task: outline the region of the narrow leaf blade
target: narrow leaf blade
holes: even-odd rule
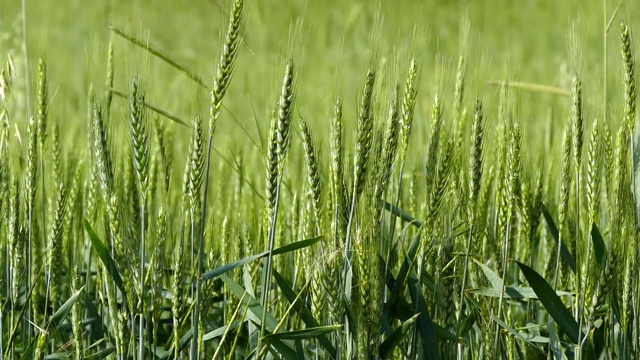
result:
[[[574,344],[578,344],[579,340],[579,326],[578,324],[562,301],[557,295],[550,285],[535,271],[523,263],[516,261],[517,264],[525,277],[535,292],[538,296],[539,300],[555,321],[563,330]]]

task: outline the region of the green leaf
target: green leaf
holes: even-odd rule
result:
[[[225,274],[221,274],[220,278],[231,292],[246,306],[248,307],[250,320],[260,324],[264,313],[265,315],[265,310],[262,305],[241,286],[228,276]],[[295,350],[288,344],[278,339],[273,339],[270,344],[284,355],[287,354],[291,355],[292,354],[295,359]],[[277,327],[278,322],[272,314],[266,311],[265,324],[267,330],[272,331]]]
[[[544,204],[541,204],[542,211],[545,219],[547,223],[552,236],[556,242],[556,245],[559,240],[559,232],[554,220],[552,216]],[[571,270],[575,273],[576,271],[576,264],[574,259],[569,250],[563,241],[561,244],[561,256],[569,266]]]
[[[148,40],[144,40],[128,33],[115,26],[110,24],[109,27],[112,32],[128,41],[162,60],[184,74],[189,78],[202,87],[208,90],[207,86],[195,72],[189,69],[158,48],[150,44]]]
[[[264,257],[268,255],[268,252],[263,252],[258,254],[246,257],[235,262],[223,265],[215,269],[206,272],[202,275],[202,279],[206,281],[217,277],[244,265]],[[325,237],[321,236],[317,237],[298,241],[273,250],[272,255],[281,255],[311,246],[321,241]]]
[[[429,315],[427,304],[423,296],[418,278],[413,274],[409,277],[408,284],[409,292],[417,314],[418,312],[417,326],[417,330],[420,336],[425,358],[430,359],[439,360],[438,343],[432,320]]]
[[[384,205],[384,209],[388,211],[392,214],[404,221],[409,223],[417,228],[421,228],[423,225],[423,223],[403,210],[390,203],[385,201],[383,205]]]
[[[528,287],[505,287],[505,294],[502,296],[506,299],[538,299],[538,297],[535,293],[533,289]],[[469,293],[482,296],[500,298],[500,293],[491,288],[481,288],[477,289],[467,290]],[[574,294],[570,292],[562,291],[559,290],[555,292],[559,296],[573,296]]]
[[[537,295],[542,304],[551,316],[567,335],[574,344],[578,344],[580,339],[578,324],[562,301],[557,295],[550,285],[535,271],[523,263],[516,261],[525,277]]]
[[[264,340],[271,340],[275,339],[284,340],[297,340],[310,339],[318,337],[322,335],[336,331],[341,329],[343,325],[330,325],[326,326],[321,326],[299,330],[291,331],[287,332],[275,333],[264,336]]]
[[[122,278],[117,268],[114,260],[105,246],[86,218],[83,218],[83,224],[91,242],[92,246],[98,255],[103,264],[110,275],[115,284],[123,294],[123,299],[126,299],[126,293],[123,282]]]
[[[415,265],[415,261],[421,238],[419,231],[411,242],[411,243],[396,277],[396,280],[391,288],[391,293],[383,309],[383,315],[386,319],[387,323],[393,317],[402,294],[403,294],[407,284],[410,271]],[[392,277],[389,275],[388,279]]]
[[[405,334],[409,331],[416,322],[419,315],[418,313],[404,322],[390,334],[380,346],[379,349],[379,355],[381,359],[387,359],[393,354],[393,350],[397,347],[400,342]]]
[[[153,111],[158,114],[163,116],[183,126],[190,127],[190,125],[185,121],[176,115],[172,113],[157,106],[151,104],[145,100],[143,104],[147,108]],[[130,96],[121,91],[113,88],[109,88],[108,91],[116,95],[127,100]]]
[[[596,258],[597,263],[600,269],[603,270],[605,265],[604,261],[606,253],[606,246],[603,239],[601,234],[596,224],[593,222],[591,231],[593,246],[594,254]]]
[[[56,353],[50,354],[44,357],[44,360],[65,360],[70,359],[73,357],[73,353],[71,352],[58,352],[60,353]]]
[[[57,329],[62,323],[70,311],[80,295],[84,288],[83,285],[79,290],[74,293],[51,317],[47,326],[48,329]]]
[[[549,342],[549,346],[554,355],[555,360],[562,360],[566,359],[563,353],[558,336],[556,331],[554,322],[553,322],[552,318],[548,318],[548,322]]]
[[[495,292],[499,294],[503,292],[504,282],[502,278],[498,274],[488,267],[475,259],[472,260],[477,263],[481,268]]]
[[[244,321],[235,321],[230,325],[222,325],[224,326],[218,328],[203,335],[203,341],[207,341],[219,337],[223,336],[228,330],[232,330],[237,328],[241,323],[244,323]]]
[[[298,301],[296,301],[297,295],[292,289],[286,280],[274,269],[273,274],[276,283],[282,291],[282,295],[288,300],[290,304],[293,304],[293,310],[295,310],[307,327],[318,327],[319,325],[308,308],[304,306]],[[329,353],[329,355],[335,359],[336,355],[336,350],[332,343],[328,340],[326,336],[322,335],[318,337],[319,344]]]
[[[471,314],[467,317],[460,328],[458,333],[458,337],[459,339],[463,339],[476,322],[478,310],[477,308],[473,308],[473,310]]]
[[[516,330],[509,326],[502,320],[492,315],[491,317],[493,321],[494,321],[510,333],[517,339],[522,341],[526,343],[537,350],[541,353],[544,353],[544,350],[535,343],[541,343],[545,344],[549,342],[549,339],[540,336],[527,334]]]
[[[115,346],[111,346],[93,354],[85,357],[84,359],[89,360],[98,360],[106,358],[110,355],[115,352],[116,349]]]
[[[249,256],[235,262],[223,265],[215,269],[206,272],[202,275],[202,279],[206,281],[217,277],[244,265],[245,264],[252,262],[263,257],[269,253],[264,252],[255,255]]]
[[[284,254],[305,248],[313,245],[321,241],[325,237],[322,235],[320,236],[308,239],[302,240],[285,245],[279,248],[273,249],[273,255],[279,255]]]

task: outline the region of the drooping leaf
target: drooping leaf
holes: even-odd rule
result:
[[[44,356],[44,360],[65,360],[69,359],[73,357],[73,353],[66,351],[68,352],[60,352],[51,354]]]
[[[243,322],[239,321],[234,321],[232,324],[228,325],[224,325],[218,328],[203,335],[203,341],[207,341],[219,337],[223,336],[225,332],[235,329]]]
[[[249,256],[235,262],[223,265],[215,269],[205,272],[202,276],[203,280],[210,280],[244,265],[264,257],[268,255],[268,252],[263,252],[258,254]],[[323,239],[323,236],[319,236],[313,238],[301,240],[290,244],[288,244],[273,250],[272,255],[281,255],[311,246],[319,242]]]
[[[246,257],[240,260],[227,264],[221,266],[215,269],[206,272],[202,275],[202,279],[206,281],[217,277],[244,265],[245,264],[249,263],[266,256],[267,252],[263,252],[258,254]]]
[[[245,289],[228,276],[225,274],[221,274],[220,278],[231,292],[246,306],[247,306],[250,313],[250,320],[251,320],[259,324],[264,314],[265,322],[265,327],[269,332],[274,330],[277,326],[278,322],[272,314],[268,312],[265,314],[265,310],[260,302],[256,300],[253,296],[249,295]],[[270,344],[284,355],[286,353],[295,356],[295,351],[292,346],[278,339],[273,339]]]
[[[438,343],[432,320],[429,315],[428,307],[422,293],[419,280],[414,274],[410,274],[408,282],[408,287],[411,299],[415,307],[416,313],[418,313],[417,326],[417,330],[420,336],[425,358],[439,360]]]
[[[71,310],[73,306],[82,292],[85,286],[83,286],[71,296],[52,316],[49,321],[47,328],[50,329],[57,329],[62,323],[68,314]]]
[[[390,203],[385,201],[384,204],[384,209],[388,211],[392,214],[404,221],[420,229],[423,225],[422,222],[414,217],[403,210]]]
[[[504,282],[502,278],[498,274],[488,267],[475,259],[472,260],[477,263],[481,268],[487,279],[491,285],[494,291],[499,294],[503,292],[504,286]]]
[[[523,263],[516,261],[517,264],[525,277],[537,295],[539,300],[555,321],[567,335],[574,344],[578,344],[579,340],[579,326],[568,309],[549,284],[535,271]]]
[[[559,232],[554,220],[552,216],[544,204],[541,204],[543,214],[553,238],[556,242],[560,241],[559,236]],[[574,274],[576,271],[576,264],[574,259],[568,248],[564,242],[560,243],[561,249],[561,256],[565,261],[573,272]]]
[[[604,261],[606,253],[606,246],[603,239],[601,234],[596,224],[592,223],[591,236],[593,244],[593,248],[597,263],[600,269],[603,270],[604,268]]]
[[[99,237],[90,224],[86,218],[83,218],[83,224],[91,242],[92,246],[98,255],[98,256],[109,273],[115,284],[122,293],[124,295],[123,298],[126,299],[126,293],[121,275],[118,270],[115,262],[111,255],[104,244]]]
[[[115,346],[110,346],[106,348],[91,355],[85,357],[86,360],[100,360],[106,358],[110,355],[115,352],[116,349]]]
[[[536,335],[525,334],[525,333],[516,330],[508,325],[502,320],[492,315],[492,320],[498,324],[512,335],[517,339],[522,341],[526,343],[540,352],[544,354],[544,350],[539,347],[536,343],[540,343],[545,344],[549,342],[549,339]]]
[[[380,346],[379,351],[379,355],[381,359],[388,359],[392,355],[394,350],[398,345],[402,339],[402,338],[413,326],[417,320],[419,315],[418,313],[404,322],[390,334]]]
[[[181,64],[156,46],[149,43],[148,39],[144,40],[119,28],[111,23],[109,27],[112,32],[160,59],[184,74],[189,78],[202,87],[208,90],[207,86],[197,74],[186,66]]]
[[[318,327],[319,325],[308,308],[304,306],[298,301],[296,301],[297,295],[285,279],[274,269],[273,274],[274,278],[282,293],[289,303],[293,305],[293,310],[295,310],[307,327],[313,328],[314,327]],[[328,352],[331,357],[336,358],[336,349],[326,336],[322,335],[317,337],[319,344]]]
[[[264,337],[265,340],[271,340],[275,339],[286,340],[296,340],[311,339],[319,337],[321,335],[327,334],[338,330],[342,328],[342,325],[329,325],[327,326],[321,326],[299,330],[270,334]]]
[[[538,299],[538,298],[533,289],[528,287],[506,287],[505,292],[503,296],[506,299]],[[479,289],[472,289],[466,291],[472,294],[489,297],[500,297],[500,293],[496,291],[492,288],[481,288]],[[570,292],[562,291],[559,290],[555,292],[559,296],[573,296],[574,294]]]
[[[458,332],[458,337],[459,339],[463,339],[471,328],[472,328],[475,323],[477,319],[478,309],[474,307],[472,311],[469,315],[465,320],[460,328]]]

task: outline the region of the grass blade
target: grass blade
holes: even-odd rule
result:
[[[297,300],[297,295],[283,277],[274,268],[273,275],[276,283],[280,288],[283,294],[289,302],[291,304],[293,304],[293,309],[298,312],[298,314],[307,327],[311,327],[311,328],[319,326],[319,325],[308,308],[303,306]],[[323,335],[319,337],[320,345],[325,348],[331,357],[336,358],[336,349],[326,337]]]
[[[578,324],[562,301],[557,295],[551,286],[535,271],[523,263],[516,261],[523,274],[537,295],[542,304],[551,316],[567,335],[574,344],[578,344],[580,340],[580,334]]]
[[[541,208],[545,219],[547,223],[552,236],[557,243],[559,240],[559,232],[554,220],[552,216],[544,204],[541,204]],[[576,271],[576,265],[575,261],[568,248],[564,242],[562,242],[561,247],[561,254],[562,258],[566,261],[570,268],[574,274]]]
[[[266,340],[272,340],[276,339],[281,340],[297,340],[312,339],[341,329],[343,325],[328,325],[326,326],[321,326],[299,330],[292,331],[279,333],[269,334],[262,339]]]
[[[157,106],[151,104],[145,100],[143,103],[145,107],[181,125],[189,127],[191,126],[186,122],[176,115],[168,111],[164,110]],[[112,88],[107,90],[119,97],[126,99],[129,99],[129,95],[125,94],[125,93]]]
[[[205,272],[202,277],[203,280],[210,280],[246,264],[264,257],[268,255],[266,251],[255,255],[249,256],[235,262],[223,265],[215,269]],[[324,238],[322,236],[312,238],[303,240],[288,244],[273,250],[272,255],[281,255],[311,246],[319,242]]]
[[[604,262],[606,253],[606,246],[599,230],[595,223],[592,225],[591,234],[593,245],[594,254],[596,258],[597,263],[600,268],[603,269],[605,264]]]
[[[177,61],[148,41],[145,41],[135,36],[130,34],[110,23],[109,28],[112,32],[135,45],[157,57],[176,69],[184,74],[200,86],[208,90],[207,86],[197,74],[183,65],[179,64]]]
[[[57,329],[61,325],[63,320],[64,320],[78,299],[84,288],[84,285],[70,297],[52,316],[49,321],[47,328],[50,329]]]
[[[111,256],[108,250],[97,234],[92,227],[86,218],[83,218],[83,224],[91,242],[92,246],[98,255],[98,256],[109,273],[115,284],[122,293],[124,295],[126,294],[122,278],[114,260]],[[125,295],[122,299],[126,299]]]
[[[417,314],[402,323],[402,325],[395,329],[393,331],[385,340],[380,346],[379,351],[379,355],[381,359],[387,359],[392,355],[395,348],[399,345],[402,338],[413,326],[416,322],[420,314]]]

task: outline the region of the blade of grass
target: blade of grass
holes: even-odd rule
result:
[[[189,127],[191,126],[189,124],[176,115],[175,115],[168,111],[164,110],[157,106],[151,104],[145,100],[144,102],[144,106],[153,111],[181,125]],[[129,99],[129,95],[116,89],[111,88],[107,90],[121,98],[125,99]]]
[[[155,56],[181,72],[200,86],[209,91],[208,87],[196,73],[179,63],[169,55],[150,43],[149,41],[145,41],[140,38],[125,31],[112,24],[107,25],[111,31],[117,35]]]
[[[402,338],[413,326],[416,322],[418,317],[421,314],[416,314],[404,322],[391,333],[380,346],[379,351],[379,355],[381,359],[387,359],[392,355],[395,348],[399,345]]]
[[[126,293],[123,281],[120,273],[117,268],[114,260],[111,256],[109,251],[94,230],[86,218],[83,218],[83,224],[91,242],[92,246],[98,255],[104,266],[111,276],[115,284],[122,293],[123,295],[123,299],[126,299]]]
[[[342,328],[342,325],[329,325],[325,326],[320,326],[299,330],[270,334],[264,337],[265,340],[272,340],[276,339],[281,340],[299,340],[312,339],[338,330]]]
[[[546,221],[553,238],[557,243],[559,240],[559,232],[555,222],[552,216],[544,204],[541,204],[542,213]],[[576,264],[574,259],[568,248],[563,241],[561,244],[561,254],[562,258],[566,261],[570,268],[575,274],[576,271]]]
[[[555,95],[568,96],[572,95],[570,91],[565,89],[548,85],[527,82],[495,80],[491,80],[487,82],[488,85],[497,86],[504,86],[522,89],[534,92],[538,92],[550,94]]]
[[[551,316],[567,335],[574,344],[578,344],[580,340],[580,332],[577,322],[562,301],[556,294],[552,287],[535,271],[523,263],[516,261],[521,271],[534,290],[542,304]]]

